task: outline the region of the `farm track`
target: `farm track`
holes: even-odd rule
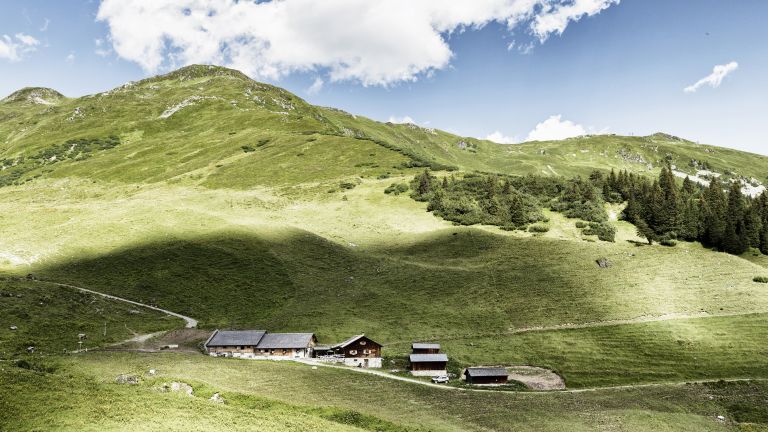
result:
[[[441,340],[458,340],[481,337],[506,336],[526,333],[563,330],[594,328],[647,323],[678,320],[744,316],[764,314],[768,313],[768,311],[751,311],[749,312],[739,312],[716,314],[711,314],[704,312],[690,314],[680,313],[674,313],[655,316],[641,316],[629,319],[623,319],[600,321],[596,321],[581,323],[569,323],[546,326],[536,326],[516,328],[505,331],[489,333],[442,337]],[[403,340],[399,341],[390,341],[384,342],[388,345],[411,344],[411,340]]]
[[[130,300],[112,295],[91,290],[86,288],[73,285],[49,281],[40,280],[35,282],[49,284],[56,286],[78,290],[78,291],[100,296],[107,299],[118,301],[153,310],[185,320],[185,328],[196,328],[199,322],[193,318],[174,312],[154,306]],[[127,340],[126,342],[134,341],[146,335],[140,335]]]
[[[571,389],[521,392],[519,391],[512,392],[489,389],[457,387],[449,385],[442,385],[416,379],[394,375],[378,370],[340,366],[308,360],[296,360],[294,361],[313,366],[324,367],[374,375],[394,380],[412,383],[444,390],[507,394],[511,393],[517,395],[535,395],[559,393],[579,393],[603,391],[618,390],[628,390],[640,388],[647,388],[677,386],[682,386],[692,384],[700,384],[711,383],[720,381],[729,382],[749,382],[754,381],[763,382],[768,380],[764,378],[717,378],[702,380],[693,380],[635,384]]]

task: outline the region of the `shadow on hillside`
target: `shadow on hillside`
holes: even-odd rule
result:
[[[584,291],[589,274],[597,274],[590,251],[584,253],[584,264],[573,264],[575,258],[557,264],[565,258],[561,244],[529,240],[523,242],[474,230],[464,230],[456,235],[449,231],[418,240],[402,248],[376,248],[365,250],[345,247],[309,233],[296,230],[273,239],[237,232],[227,232],[201,237],[154,242],[126,247],[104,255],[60,262],[34,269],[35,273],[48,280],[68,283],[163,307],[199,319],[201,328],[241,328],[254,327],[286,331],[312,331],[335,339],[364,332],[392,341],[502,332],[509,328],[602,315],[600,301]]]

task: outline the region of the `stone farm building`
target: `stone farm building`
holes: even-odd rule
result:
[[[381,355],[382,345],[361,334],[352,337],[343,342],[333,345],[319,345],[315,347],[315,356],[317,360],[324,361],[342,363],[348,366],[359,367],[378,368],[382,368],[382,360]]]
[[[242,330],[234,331],[216,330],[205,343],[205,349],[211,356],[223,356],[244,358],[285,359],[308,358],[312,357],[314,348],[316,344],[316,336],[312,333],[271,333],[261,330]]]
[[[466,369],[465,375],[466,382],[470,384],[506,384],[508,381],[508,373],[506,369],[501,367],[471,367]]]

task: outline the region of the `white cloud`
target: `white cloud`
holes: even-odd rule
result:
[[[398,117],[394,116],[390,116],[388,120],[389,123],[400,124],[416,124],[415,120],[409,116]]]
[[[689,86],[684,89],[684,92],[689,93],[694,93],[701,87],[707,85],[713,88],[719,87],[725,77],[737,70],[739,66],[737,62],[734,61],[723,65],[717,65],[713,68],[713,72],[709,75],[703,78],[694,84]]]
[[[559,140],[579,136],[586,135],[587,131],[584,127],[569,120],[563,121],[561,115],[553,115],[546,120],[538,124],[527,136],[526,141],[542,141]]]
[[[75,52],[70,52],[66,57],[65,59],[67,63],[71,64],[74,63],[76,57],[74,53]]]
[[[577,21],[586,16],[593,16],[614,5],[619,4],[620,0],[573,0],[566,2],[548,1],[544,2],[544,12],[537,14],[531,27],[535,35],[542,41],[546,40],[551,34],[555,33],[561,35],[571,21]]]
[[[324,81],[321,77],[317,77],[314,81],[312,85],[306,90],[307,93],[311,95],[317,94],[322,89],[324,85]]]
[[[43,25],[39,28],[40,33],[41,32],[46,32],[48,29],[50,23],[50,19],[46,18],[45,17]]]
[[[0,59],[5,59],[13,62],[21,60],[26,54],[33,52],[40,43],[38,40],[31,36],[21,33],[17,33],[12,37],[8,35],[3,35],[0,39]]]
[[[506,136],[499,131],[496,131],[488,135],[487,135],[485,139],[499,144],[515,144],[520,141],[516,137],[512,137]]]
[[[415,80],[447,66],[454,55],[446,40],[448,34],[468,28],[479,28],[491,22],[501,23],[511,31],[524,26],[527,32],[543,41],[551,33],[562,33],[568,24],[586,15],[594,15],[619,0],[413,0],[321,0],[244,1],[226,0],[102,0],[96,18],[107,23],[113,48],[120,57],[137,63],[149,73],[193,63],[214,63],[236,68],[256,78],[276,79],[293,72],[319,71],[327,74],[330,81],[356,81],[366,85],[382,85]]]

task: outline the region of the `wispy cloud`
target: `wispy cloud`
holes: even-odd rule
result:
[[[71,52],[66,56],[65,61],[70,64],[73,64],[76,58],[74,52]]]
[[[37,39],[29,35],[22,33],[17,33],[12,37],[8,35],[3,35],[0,39],[0,59],[4,59],[13,62],[21,60],[25,55],[34,51],[35,51],[40,43]]]
[[[41,32],[46,32],[48,29],[50,22],[51,22],[50,19],[46,18],[45,17],[43,25],[39,28],[40,33]]]
[[[314,95],[321,91],[325,83],[323,79],[319,77],[317,77],[309,88],[307,88],[306,92],[310,95]]]
[[[713,88],[719,87],[726,76],[737,70],[739,66],[737,62],[734,61],[727,64],[719,65],[714,66],[712,73],[693,84],[683,89],[685,93],[693,93],[699,90],[703,86],[707,85]]]

